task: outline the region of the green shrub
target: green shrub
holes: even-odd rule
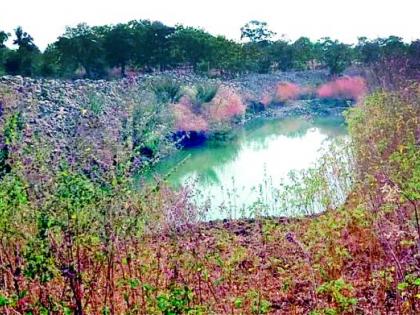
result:
[[[190,306],[189,306],[192,300],[193,296],[193,292],[187,287],[180,287],[174,286],[170,288],[169,292],[165,294],[161,294],[157,296],[157,305],[160,311],[165,315],[186,314],[191,310]]]
[[[212,84],[203,84],[197,86],[196,101],[200,103],[207,103],[211,101],[215,96],[218,90],[218,85]]]
[[[400,92],[378,92],[368,97],[358,106],[348,111],[346,115],[348,123],[350,135],[352,139],[352,146],[356,160],[358,179],[363,183],[366,190],[370,190],[374,187],[387,182],[402,193],[403,197],[411,201],[420,199],[420,155],[418,147],[418,136],[416,132],[420,123],[420,91],[418,83],[409,92],[408,96]]]
[[[158,102],[165,103],[177,103],[182,96],[181,90],[181,86],[176,80],[168,79],[161,79],[163,80],[158,80],[152,83],[151,87],[153,92],[154,92]]]
[[[105,104],[104,105],[105,100],[104,99],[100,94],[96,93],[93,91],[89,91],[87,94],[87,109],[91,111],[94,115],[98,116],[99,115],[103,112]]]
[[[354,289],[351,285],[346,283],[343,279],[338,279],[327,282],[323,284],[317,289],[317,293],[329,295],[338,307],[341,312],[348,311],[352,307],[357,304],[357,299],[351,295]]]
[[[9,145],[20,138],[22,129],[23,129],[23,120],[22,116],[20,112],[17,112],[8,117],[5,122],[4,127],[4,131],[5,145]]]

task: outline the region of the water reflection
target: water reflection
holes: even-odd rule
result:
[[[280,120],[256,120],[249,123],[237,131],[234,138],[225,142],[209,142],[203,146],[184,150],[161,162],[154,170],[155,174],[163,175],[171,173],[167,180],[174,187],[187,184],[194,185],[197,190],[201,192],[200,201],[211,199],[213,212],[211,218],[220,218],[224,216],[218,209],[224,206],[239,208],[248,208],[260,198],[265,186],[277,186],[290,170],[308,168],[319,156],[319,151],[328,139],[346,134],[343,118],[331,117],[325,117],[312,120],[300,118],[291,118]],[[188,156],[189,157],[182,165],[177,165]]]

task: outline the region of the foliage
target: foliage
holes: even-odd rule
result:
[[[178,64],[189,64],[196,69],[202,64],[207,65],[207,69],[210,67],[210,63],[214,64],[214,60],[212,60],[213,50],[216,49],[214,41],[214,37],[202,30],[189,27],[178,26],[171,39],[173,43],[171,48],[174,60]]]
[[[420,218],[417,207],[417,202],[420,196],[419,177],[419,166],[418,133],[417,129],[419,125],[419,94],[418,83],[414,83],[408,90],[401,92],[377,92],[358,107],[348,112],[349,129],[353,137],[355,155],[358,167],[357,174],[361,183],[361,189],[366,193],[373,190],[375,194],[367,196],[373,210],[386,209],[390,207],[396,207],[404,201],[409,202],[414,208],[414,221],[413,225],[416,229],[419,237],[418,246],[420,251]]]
[[[244,114],[246,109],[246,105],[244,104],[240,95],[233,89],[226,87],[222,87],[218,89],[217,93],[208,105],[207,109],[210,121],[219,122],[228,121],[234,117],[239,116]]]
[[[361,37],[358,39],[358,43],[355,48],[359,57],[357,58],[365,64],[371,64],[377,62],[381,57],[381,47],[377,40],[375,41],[370,41],[365,37]]]
[[[317,89],[317,93],[318,97],[322,98],[339,99],[343,99],[358,100],[366,94],[367,90],[366,84],[364,79],[360,77],[342,77],[333,81],[326,83],[322,85]]]
[[[316,59],[316,50],[315,45],[311,42],[309,38],[305,37],[299,37],[292,45],[293,49],[293,63],[294,61],[293,68],[300,70],[304,70],[309,68],[310,62]]]
[[[353,58],[353,52],[351,46],[341,43],[332,40],[326,37],[320,44],[322,52],[322,59],[328,67],[332,75],[336,75],[341,73],[350,65]]]
[[[69,68],[72,73],[82,67],[86,72],[86,76],[90,78],[97,78],[103,76],[104,72],[104,67],[103,58],[104,53],[102,45],[100,44],[101,40],[101,36],[98,28],[92,28],[85,24],[80,24],[73,28],[68,27],[63,35],[59,37],[57,41],[54,45],[63,61],[64,68]]]
[[[284,102],[284,101],[297,99],[302,93],[303,92],[301,87],[296,84],[287,82],[282,82],[277,85],[275,97],[276,100]]]
[[[241,39],[247,39],[252,42],[257,43],[255,42],[268,41],[272,37],[276,34],[275,33],[269,30],[266,22],[256,21],[258,20],[253,20],[245,24],[241,29]]]
[[[349,308],[357,304],[357,299],[351,296],[352,291],[354,291],[353,287],[345,282],[343,279],[338,279],[322,284],[318,289],[317,287],[317,292],[322,294],[326,294],[330,295],[333,300],[337,305],[340,313],[344,312],[349,310]]]
[[[277,70],[283,71],[328,68],[332,75],[340,74],[349,66],[359,64],[373,66],[385,60],[406,57],[411,68],[418,68],[418,40],[408,44],[404,43],[401,38],[394,36],[369,40],[365,37],[360,37],[357,45],[347,45],[336,40],[327,38],[314,42],[303,36],[292,42],[284,38],[273,40],[275,33],[268,29],[267,22],[252,20],[241,28],[241,39],[248,39],[245,43],[236,42],[221,36],[215,36],[201,29],[180,25],[170,27],[158,21],[135,20],[124,23],[91,27],[83,23],[66,29],[64,33],[42,53],[36,47],[31,36],[20,28],[16,28],[16,38],[13,43],[18,46],[17,50],[8,49],[4,44],[9,35],[5,32],[0,32],[0,72],[3,64],[6,73],[30,76],[65,77],[73,78],[82,76],[95,79],[112,77],[112,73],[119,73],[123,78],[129,73],[156,71],[184,67],[191,67],[193,71],[205,75],[232,76],[247,72],[267,73]]]
[[[167,26],[158,21],[139,20],[141,21],[132,21],[128,23],[134,34],[134,59],[135,64],[148,70],[155,69],[163,70],[171,65],[172,62],[171,57],[171,36],[175,33],[175,28]]]
[[[16,100],[13,93],[9,89],[4,87],[0,87],[0,179],[6,173],[10,172],[10,167],[8,160],[10,153],[10,145],[13,141],[20,140],[23,127],[23,123],[22,116],[21,112],[16,108],[15,104]]]
[[[106,56],[107,62],[110,67],[119,67],[121,70],[121,75],[123,78],[126,74],[126,67],[133,61],[134,57],[134,38],[133,33],[129,25],[125,24],[120,24],[113,26],[105,32],[103,40],[103,45]]]
[[[410,195],[415,192],[409,193],[411,186],[415,191],[416,187],[418,162],[418,151],[416,147],[417,139],[416,129],[419,123],[418,83],[412,87],[412,96],[408,99],[398,92],[391,93],[381,92],[375,93],[359,106],[348,112],[349,129],[353,137],[355,152],[360,169],[358,174],[369,180],[369,174],[372,180],[385,182],[389,180],[391,184],[396,185],[402,192],[406,191]],[[419,195],[413,195],[414,199],[418,199]]]
[[[215,130],[224,129],[219,125],[223,124],[225,126],[231,122],[231,120],[245,113],[246,107],[241,98],[234,89],[223,86],[218,87],[210,85],[206,86],[200,84],[196,89],[191,91],[185,90],[186,94],[180,99],[178,103],[173,106],[173,110],[175,118],[175,128],[179,131],[208,131],[211,126]]]
[[[273,44],[267,47],[268,54],[273,63],[274,68],[283,71],[287,71],[293,69],[294,53],[293,48],[288,41],[282,40],[274,41]]]
[[[157,305],[162,314],[168,315],[173,314],[182,314],[189,313],[191,309],[190,309],[189,305],[191,302],[193,295],[192,291],[188,287],[184,288],[171,287],[168,294],[160,294],[157,298]]]
[[[173,103],[178,102],[182,95],[181,92],[181,87],[179,83],[175,80],[167,79],[162,79],[164,80],[157,81],[152,83],[152,90],[155,94],[158,101],[164,103]]]
[[[90,110],[93,114],[98,115],[99,115],[102,113],[104,105],[104,100],[101,98],[102,97],[93,91],[89,91],[85,94],[87,94],[88,101],[86,105],[86,108]]]
[[[14,75],[19,74],[26,76],[31,76],[35,73],[36,69],[36,65],[40,54],[39,50],[34,43],[34,39],[19,26],[15,31],[15,39],[13,40],[13,44],[18,46],[17,50],[8,52],[4,65],[6,72]]]
[[[8,50],[5,44],[10,36],[10,34],[5,32],[5,31],[0,30],[0,77],[2,74],[3,76],[5,71],[4,66],[5,60],[7,56]]]
[[[374,308],[384,313],[408,312],[418,306],[418,273],[410,260],[400,259],[400,268],[409,271],[399,280],[394,277],[398,270],[375,232],[376,214],[367,210],[361,196],[352,193],[344,206],[310,218],[290,219],[259,218],[254,221],[239,221],[192,224],[185,215],[189,196],[172,193],[162,185],[156,190],[135,191],[124,184],[128,178],[123,174],[113,177],[111,172],[106,174],[110,180],[107,184],[99,183],[73,169],[63,166],[60,172],[50,178],[54,186],[43,185],[44,194],[49,186],[48,198],[38,207],[40,200],[33,196],[33,188],[11,173],[2,180],[0,200],[5,200],[0,232],[3,243],[0,250],[1,266],[7,271],[0,276],[4,284],[0,290],[0,306],[4,312],[46,311],[64,313],[127,313],[144,312],[150,314],[189,314],[228,313],[260,314],[276,312],[290,313],[297,309],[302,313],[323,314],[336,314]],[[318,172],[312,171],[305,175],[309,202],[324,186],[318,179],[325,171],[320,170],[317,176],[309,178]],[[414,234],[400,233],[398,240],[405,240],[396,252],[396,258],[416,251]],[[346,179],[349,175],[343,172],[333,160],[340,155],[332,151],[325,169],[332,169]],[[394,226],[404,227],[397,217],[389,217]],[[364,299],[365,292],[372,292],[378,299]]]
[[[174,105],[173,109],[175,118],[175,126],[176,130],[181,131],[207,131],[209,127],[207,122],[204,117],[198,114],[194,114],[192,108],[192,104],[188,99],[184,97],[179,103]]]
[[[10,34],[3,31],[0,31],[0,47],[1,49],[5,48],[5,43],[8,39],[10,35]]]
[[[60,113],[58,107],[49,115],[43,115],[41,102],[28,107],[22,95],[14,95],[8,90],[0,89],[0,149],[8,148],[2,158],[8,169],[0,179],[0,312],[6,314],[182,314],[262,314],[267,313],[312,314],[367,313],[373,311],[383,314],[411,314],[420,308],[418,255],[420,251],[418,213],[419,187],[419,97],[418,83],[411,83],[402,91],[380,91],[359,100],[359,104],[347,113],[350,141],[330,147],[317,165],[301,172],[294,172],[273,195],[276,208],[295,216],[279,218],[264,217],[264,208],[248,220],[209,222],[200,222],[200,209],[193,205],[194,190],[185,187],[177,191],[168,188],[163,180],[150,186],[142,182],[136,183],[133,176],[136,171],[141,178],[148,166],[169,152],[167,137],[172,128],[171,118],[179,110],[188,130],[191,122],[201,119],[210,125],[230,123],[245,112],[245,104],[236,89],[220,86],[216,92],[211,88],[190,92],[176,84],[154,85],[155,92],[128,86],[94,94],[88,89],[70,100],[85,105],[82,109],[69,112],[47,133],[42,127],[50,117]],[[154,29],[169,37],[170,30],[155,24]],[[296,207],[300,209],[300,217],[292,212]],[[106,93],[119,96],[109,100]],[[99,38],[104,30],[96,30]]]
[[[211,102],[218,92],[219,86],[211,84],[207,85],[203,84],[196,87],[196,92],[195,96],[196,102],[201,104]]]

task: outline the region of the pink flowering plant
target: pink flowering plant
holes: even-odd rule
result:
[[[342,77],[330,82],[324,84],[320,86],[317,90],[317,97],[324,99],[348,99],[357,101],[358,100],[365,95],[367,91],[367,87],[364,79],[360,77]]]

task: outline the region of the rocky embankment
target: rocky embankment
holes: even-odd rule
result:
[[[52,114],[56,112],[61,114],[66,113],[70,114],[74,111],[79,111],[86,107],[85,101],[88,94],[97,93],[103,102],[119,102],[128,88],[137,88],[147,90],[150,86],[150,81],[167,79],[175,80],[184,86],[192,86],[211,83],[231,87],[238,91],[246,101],[259,101],[264,93],[270,93],[275,90],[277,84],[282,81],[295,83],[299,85],[310,85],[315,86],[327,81],[328,73],[324,71],[282,72],[271,74],[254,74],[244,75],[239,78],[226,80],[205,78],[189,73],[181,73],[173,71],[149,75],[145,74],[132,78],[126,78],[112,81],[98,80],[82,80],[36,79],[17,76],[6,76],[0,77],[0,87],[5,87],[17,93],[20,99],[30,108],[35,102],[42,112]]]
[[[192,87],[200,85],[211,84],[225,87],[236,91],[243,100],[248,109],[242,122],[257,116],[274,117],[282,117],[294,114],[310,115],[313,109],[314,99],[292,100],[285,106],[266,107],[261,111],[248,110],[253,106],[261,106],[263,96],[274,91],[279,82],[290,82],[300,86],[316,86],[327,81],[329,75],[323,71],[316,71],[264,74],[251,74],[228,80],[204,78],[193,74],[173,71],[111,81],[41,79],[25,78],[18,76],[6,76],[0,78],[0,90],[3,96],[13,100],[7,102],[3,100],[0,104],[0,113],[14,111],[19,113],[21,121],[26,125],[22,141],[30,146],[35,139],[50,139],[49,148],[59,156],[61,152],[65,156],[75,150],[82,150],[91,154],[87,168],[97,165],[104,167],[112,161],[122,145],[121,137],[131,137],[134,143],[146,143],[140,154],[149,156],[168,154],[168,146],[161,144],[167,140],[167,134],[173,131],[172,116],[167,104],[156,105],[156,96],[153,91],[153,82],[171,80],[184,87]]]

